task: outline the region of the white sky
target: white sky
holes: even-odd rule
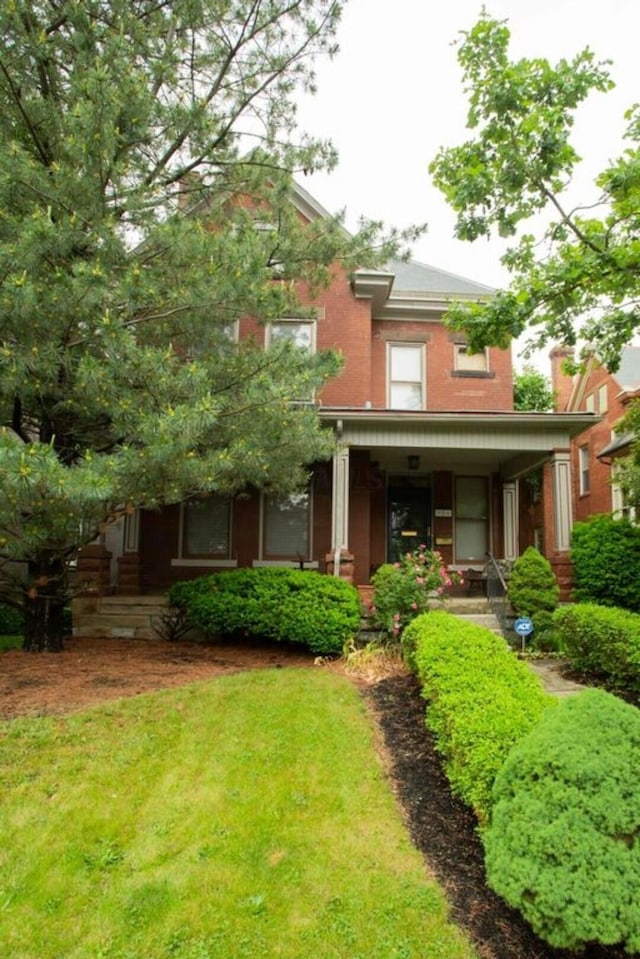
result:
[[[347,0],[338,36],[340,51],[335,59],[317,65],[318,93],[299,104],[299,124],[307,133],[331,139],[341,155],[338,167],[332,174],[316,174],[300,182],[330,213],[346,208],[346,226],[354,230],[361,215],[399,227],[427,221],[428,233],[413,247],[414,259],[496,287],[508,281],[499,259],[503,248],[498,241],[463,243],[453,238],[454,217],[430,179],[427,168],[440,146],[452,146],[469,137],[465,128],[467,105],[453,41],[477,21],[482,5],[474,0],[442,0],[438,4],[422,0]],[[488,14],[507,21],[511,32],[510,56],[542,56],[550,60],[569,59],[588,45],[599,59],[613,60],[610,70],[617,87],[608,94],[593,94],[578,112],[573,142],[584,161],[576,177],[571,198],[575,203],[594,201],[593,177],[623,149],[624,111],[640,98],[637,70],[640,29],[640,0],[486,0]]]

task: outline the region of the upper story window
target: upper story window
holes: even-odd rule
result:
[[[591,413],[595,412],[595,396],[593,393],[586,396],[585,401],[585,411]]]
[[[590,474],[589,451],[588,445],[579,448],[578,452],[579,458],[579,489],[580,495],[588,494],[590,491]]]
[[[267,343],[272,344],[277,342],[288,341],[300,348],[306,349],[310,352],[315,352],[315,321],[298,319],[283,319],[270,322],[267,333]]]
[[[600,414],[604,414],[608,412],[608,391],[607,384],[603,384],[598,391],[598,406]]]
[[[388,343],[388,406],[393,409],[416,410],[425,409],[425,377],[424,346],[420,344],[410,344]]]
[[[227,497],[213,494],[184,502],[182,510],[181,553],[182,558],[229,559],[231,550],[231,499]]]
[[[454,369],[456,372],[469,373],[487,373],[489,370],[488,351],[486,350],[476,353],[469,352],[468,346],[463,343],[454,343]]]

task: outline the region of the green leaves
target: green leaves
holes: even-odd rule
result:
[[[529,350],[538,349],[550,342],[573,346],[579,341],[598,344],[599,355],[614,372],[621,352],[640,323],[636,304],[640,274],[638,212],[640,197],[640,157],[637,107],[629,112],[627,136],[631,147],[596,179],[596,200],[587,208],[597,212],[587,218],[566,206],[563,194],[580,159],[570,141],[575,111],[590,94],[612,89],[606,62],[598,62],[588,49],[553,66],[541,58],[512,61],[508,58],[509,32],[505,25],[485,15],[464,37],[458,53],[469,98],[468,127],[475,137],[458,147],[442,148],[429,167],[434,180],[457,215],[456,236],[469,241],[495,233],[515,240],[502,259],[514,278],[510,288],[488,306],[459,305],[449,314],[452,326],[469,331],[471,348],[479,350],[490,344],[506,347],[510,340],[530,330]],[[531,236],[517,236],[530,218],[547,224],[537,245]]]

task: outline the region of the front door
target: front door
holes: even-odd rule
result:
[[[431,549],[431,492],[428,478],[392,477],[388,488],[388,515],[387,560],[392,563],[400,560],[403,555],[423,544]]]

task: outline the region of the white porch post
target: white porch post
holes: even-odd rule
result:
[[[551,462],[553,486],[554,527],[554,549],[559,552],[568,551],[570,547],[570,539],[572,524],[571,495],[571,464],[569,451],[562,451],[553,453]]]
[[[349,447],[339,446],[333,457],[332,521],[332,550],[334,565],[334,576],[340,576],[340,559],[342,554],[348,552],[349,493]]]
[[[508,561],[514,561],[518,556],[519,551],[518,522],[518,496],[519,490],[518,481],[503,483],[503,510],[504,532],[504,559]]]

